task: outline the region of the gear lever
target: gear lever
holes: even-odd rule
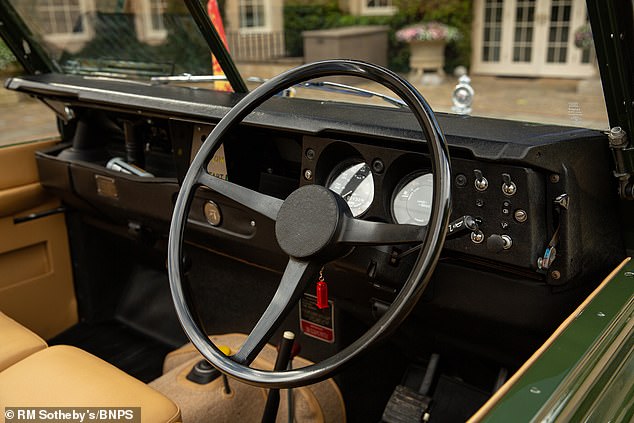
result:
[[[292,331],[285,331],[281,340],[274,368],[275,371],[279,371],[286,370],[291,356],[295,335]],[[271,389],[270,388],[262,419],[262,423],[274,423],[276,419],[279,406],[279,401],[280,397],[279,393],[279,389]]]

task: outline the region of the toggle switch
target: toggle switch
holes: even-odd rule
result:
[[[475,188],[479,191],[485,191],[488,187],[488,181],[483,175],[482,171],[478,169],[475,169],[474,172],[475,176],[475,180],[474,182]]]
[[[516,184],[512,181],[510,174],[506,173],[503,173],[502,176],[503,181],[502,188],[502,192],[507,196],[512,196],[516,194],[517,190]]]

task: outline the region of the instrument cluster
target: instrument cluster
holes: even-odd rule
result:
[[[304,178],[303,184],[314,182],[326,186],[346,200],[354,217],[404,224],[426,225],[430,219],[433,193],[433,177],[428,157],[424,154],[417,154],[361,144],[335,141],[323,143],[323,139],[306,137],[305,165],[310,174],[314,174],[312,181]]]
[[[452,157],[452,222],[476,222],[476,228],[453,233],[451,226],[444,248],[470,259],[495,261],[503,265],[519,266],[532,272],[538,271],[538,260],[555,228],[546,227],[545,175],[528,168],[456,157]],[[353,215],[361,219],[403,224],[427,225],[431,214],[433,193],[433,176],[430,159],[424,150],[424,143],[418,152],[369,144],[306,136],[303,144],[304,152],[302,160],[302,184],[316,183],[326,186],[345,199]]]
[[[406,176],[398,185],[392,196],[389,209],[391,217],[396,223],[405,224],[426,225],[430,219],[433,194],[433,174],[422,171],[416,171]],[[342,196],[347,203],[354,217],[361,217],[370,207],[374,199],[374,179],[369,165],[362,161],[352,161],[335,168],[327,181],[328,188]]]

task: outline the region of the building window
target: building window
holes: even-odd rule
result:
[[[136,21],[138,39],[149,44],[154,45],[162,43],[167,38],[167,32],[164,23],[167,0],[143,0],[137,3],[139,9],[136,9],[137,20]]]
[[[166,0],[150,0],[150,9],[151,29],[154,31],[161,31],[165,30],[165,27],[163,17],[165,11],[166,5]]]
[[[391,7],[392,5],[392,1],[390,0],[367,0],[366,3],[366,7],[371,8]]]
[[[515,30],[513,46],[513,62],[531,63],[532,59],[533,36],[535,23],[535,16],[536,0],[519,0],[516,4]]]
[[[551,4],[551,13],[550,17],[547,56],[547,63],[567,63],[567,58],[571,18],[572,4],[572,0],[553,0]]]
[[[56,39],[62,39],[85,38],[87,34],[86,8],[85,1],[79,0],[45,0],[38,1],[35,7],[35,13],[43,33],[47,34],[47,38]]]
[[[240,22],[240,29],[245,30],[264,30],[268,29],[267,14],[265,0],[240,0],[239,6]]]
[[[502,23],[503,8],[504,4],[503,0],[485,0],[485,13],[483,27],[482,61],[487,62],[500,62],[501,43]]]
[[[362,0],[362,14],[367,15],[392,15],[396,12],[396,8],[393,4],[392,0]]]

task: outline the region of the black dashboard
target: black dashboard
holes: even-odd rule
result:
[[[584,129],[439,114],[438,121],[449,143],[452,171],[452,219],[470,217],[478,229],[462,231],[446,239],[444,256],[462,265],[553,287],[573,285],[608,267],[624,253],[616,219],[605,219],[617,212],[610,191],[615,188],[608,170],[609,154],[604,134]],[[194,89],[56,75],[41,75],[8,80],[6,87],[41,97],[65,120],[72,109],[74,129],[63,134],[65,144],[37,155],[42,184],[57,193],[69,204],[134,230],[165,238],[175,196],[193,155],[216,123],[241,96]],[[249,116],[225,142],[223,155],[211,161],[220,167],[219,175],[231,181],[282,199],[303,184],[323,184],[343,195],[358,218],[389,222],[424,224],[430,196],[427,176],[431,171],[422,133],[408,111],[376,107],[275,97]],[[286,260],[275,241],[274,223],[206,189],[199,189],[190,211],[191,240],[210,249],[260,265],[275,267]],[[368,248],[347,258],[344,266],[372,280],[375,286],[393,292],[403,274],[398,267],[415,245]],[[113,157],[134,158],[152,177],[125,174],[105,167]]]

